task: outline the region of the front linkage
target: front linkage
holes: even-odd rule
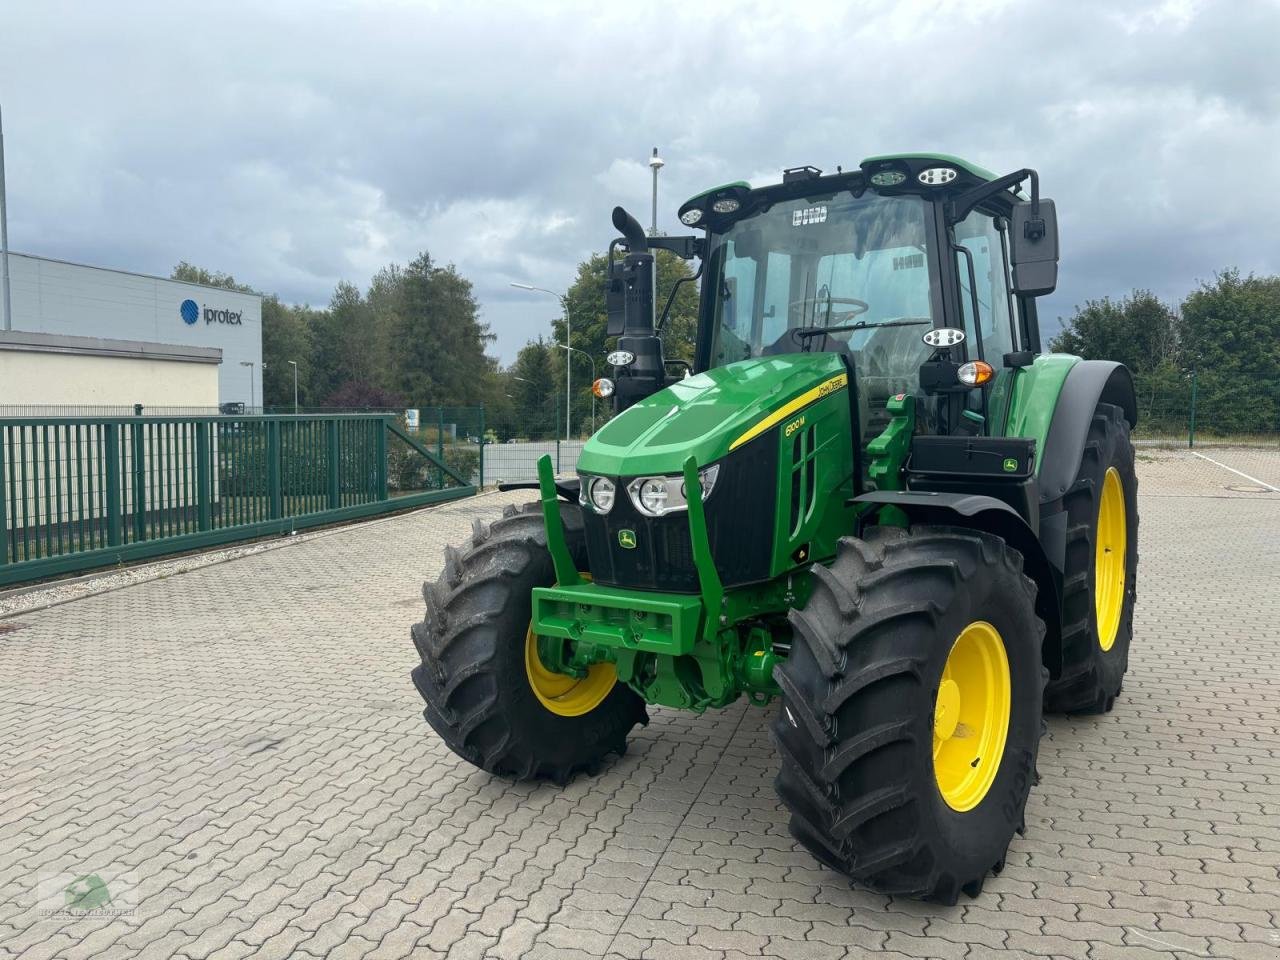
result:
[[[757,705],[766,705],[779,693],[772,670],[779,661],[768,619],[780,620],[787,610],[806,601],[810,585],[808,574],[800,573],[763,585],[725,591],[713,561],[695,458],[686,458],[683,471],[689,496],[688,523],[699,588],[698,595],[665,594],[608,587],[584,580],[564,545],[564,535],[550,457],[543,456],[538,465],[540,499],[558,584],[533,590],[532,630],[538,637],[538,655],[547,669],[582,678],[593,663],[613,663],[619,679],[650,703],[697,711],[729,705],[744,693]]]

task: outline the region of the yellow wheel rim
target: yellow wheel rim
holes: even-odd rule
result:
[[[1095,576],[1095,600],[1098,642],[1104,651],[1110,650],[1116,639],[1123,606],[1125,588],[1127,536],[1126,510],[1123,485],[1116,467],[1109,467],[1105,473],[1099,507],[1096,541]]]
[[[944,801],[955,811],[964,812],[975,808],[988,793],[997,775],[1007,739],[1011,706],[1011,679],[1005,646],[997,628],[985,621],[976,621],[969,624],[955,640],[944,666],[934,707],[933,756],[935,779]]]
[[[542,662],[538,653],[538,639],[531,626],[527,632],[525,651],[525,666],[531,689],[541,704],[554,714],[567,717],[581,716],[596,708],[607,696],[617,682],[616,668],[610,663],[598,663],[590,666],[586,677],[578,678],[550,670]]]

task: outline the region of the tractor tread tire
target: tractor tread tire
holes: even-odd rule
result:
[[[952,903],[962,891],[976,896],[988,872],[1001,869],[1011,837],[1022,828],[1042,729],[1042,692],[1047,675],[1040,660],[1045,627],[1035,613],[1036,586],[1022,571],[1022,555],[995,536],[964,529],[925,526],[912,529],[871,528],[863,539],[844,538],[830,567],[815,566],[813,594],[807,604],[788,615],[793,628],[792,653],[774,670],[783,701],[771,729],[782,763],[774,786],[790,813],[790,831],[818,860],[876,891]],[[997,622],[1008,652],[1014,693],[1006,751],[987,797],[969,813],[957,814],[945,805],[934,779],[932,756],[933,685],[949,652],[956,621],[989,618]]]
[[[1136,595],[1138,549],[1135,456],[1128,425],[1119,406],[1099,404],[1091,422],[1077,477],[1062,499],[1067,516],[1066,553],[1062,602],[1062,671],[1048,685],[1045,696],[1046,711],[1076,714],[1100,714],[1112,710],[1127,670]],[[1099,498],[1105,470],[1113,465],[1118,470],[1124,489],[1129,526],[1126,559],[1126,589],[1116,638],[1110,650],[1104,652],[1099,644],[1094,597],[1095,540]]]
[[[549,779],[563,784],[580,771],[594,772],[610,753],[625,754],[627,733],[638,723],[648,724],[642,699],[622,683],[617,684],[600,705],[581,717],[566,717],[552,713],[538,701],[529,684],[524,662],[525,635],[531,618],[531,589],[555,583],[540,503],[506,506],[502,517],[491,524],[475,521],[468,549],[445,548],[445,566],[438,580],[424,583],[425,618],[411,627],[411,637],[421,661],[410,674],[426,704],[423,717],[457,755],[493,774],[520,779]],[[585,538],[579,506],[561,502],[560,512],[570,553],[580,570],[586,568]]]

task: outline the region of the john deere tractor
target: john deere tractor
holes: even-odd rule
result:
[[[622,208],[614,210],[607,299],[612,375],[595,383],[617,412],[584,446],[575,478],[556,477],[543,458],[533,501],[475,529],[469,545],[447,549],[443,574],[425,586],[426,616],[411,632],[422,662],[412,672],[430,725],[457,754],[494,775],[562,781],[620,752],[649,705],[701,713],[742,699],[770,710],[780,766],[775,783],[795,837],[822,862],[875,890],[953,903],[1001,868],[1035,779],[1043,709],[1095,714],[1111,710],[1127,667],[1136,579],[1135,392],[1123,365],[1042,352],[1035,300],[1056,287],[1058,236],[1055,209],[1029,168],[1000,177],[950,155],[891,155],[828,176],[813,167],[789,168],[777,185],[726,184],[691,198],[678,211],[694,236],[648,236]],[[691,365],[664,358],[655,292],[655,248],[698,260],[701,295],[696,355]]]

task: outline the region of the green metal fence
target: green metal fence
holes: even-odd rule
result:
[[[332,415],[217,417],[24,417],[0,419],[0,585],[273,534],[471,495],[477,491],[475,475],[450,465],[443,442],[433,445],[409,433],[390,415]]]

